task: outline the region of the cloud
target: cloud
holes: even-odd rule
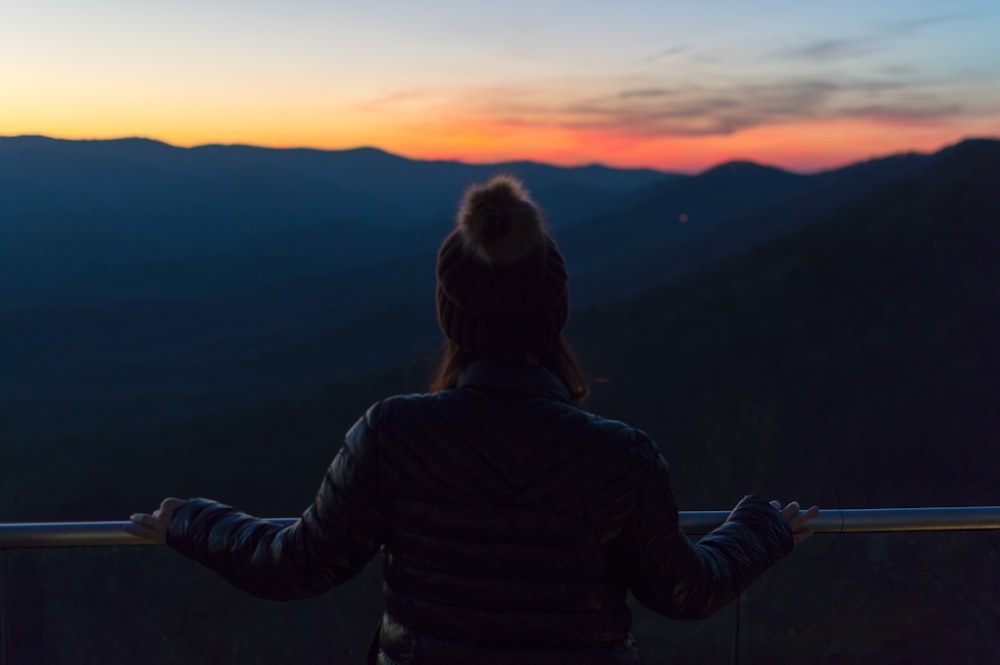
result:
[[[893,48],[893,43],[901,39],[912,37],[923,30],[945,24],[973,20],[979,17],[972,14],[946,14],[948,15],[930,16],[878,23],[872,26],[868,35],[847,38],[839,37],[829,37],[774,51],[765,55],[765,59],[787,60],[791,59],[817,64],[853,59],[885,52]]]
[[[970,13],[957,13],[955,14],[949,14],[908,19],[888,22],[880,24],[880,27],[884,33],[901,36],[908,36],[928,27],[933,27],[942,24],[972,20],[980,17]]]
[[[433,109],[450,122],[515,127],[528,127],[594,131],[622,137],[725,136],[756,127],[845,119],[927,126],[969,118],[995,116],[1000,110],[1000,97],[994,91],[998,77],[993,70],[967,69],[944,75],[923,61],[900,60],[893,43],[924,28],[968,17],[954,15],[918,19],[872,27],[868,34],[801,41],[795,44],[763,47],[748,53],[721,47],[711,52],[680,45],[660,50],[644,61],[681,56],[685,65],[643,66],[633,62],[630,70],[618,77],[593,78],[529,79],[497,85],[428,90],[399,97],[389,96],[371,107],[374,112],[417,113]]]
[[[865,117],[883,121],[898,125],[920,125],[937,124],[954,117],[960,116],[968,109],[962,104],[937,103],[920,108],[901,108],[897,106],[885,105],[873,105],[850,107],[843,109],[843,115],[855,117]]]
[[[498,98],[479,96],[475,113],[491,115],[507,125],[531,125],[556,126],[567,129],[594,130],[629,136],[693,136],[728,135],[757,126],[869,116],[878,121],[896,121],[907,124],[934,124],[960,116],[968,110],[966,105],[956,103],[945,94],[898,78],[855,78],[832,75],[828,77],[794,77],[755,81],[741,81],[728,85],[720,82],[624,89],[600,95],[574,96],[570,90],[557,94],[551,89],[540,95],[528,90]]]
[[[452,93],[446,89],[438,87],[426,87],[400,90],[377,97],[363,100],[355,105],[358,110],[375,113],[386,112],[399,112],[409,110],[418,110],[448,100]]]
[[[647,63],[652,63],[664,59],[673,57],[689,51],[691,47],[687,45],[681,45],[663,49],[641,59],[642,62]]]
[[[868,55],[879,51],[878,45],[874,41],[867,39],[824,39],[776,52],[776,56],[780,59],[790,58],[815,62],[827,62],[852,58]]]
[[[639,98],[670,97],[674,96],[677,91],[666,88],[644,88],[640,89],[632,89],[619,92],[618,96],[623,99]]]

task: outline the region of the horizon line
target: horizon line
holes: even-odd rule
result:
[[[724,160],[702,169],[690,170],[672,170],[650,166],[615,166],[599,161],[568,163],[544,161],[527,157],[497,161],[477,161],[473,159],[412,156],[375,145],[362,145],[336,148],[305,145],[272,145],[242,142],[212,142],[187,144],[177,143],[147,135],[127,135],[103,137],[71,137],[37,133],[0,134],[0,139],[39,139],[70,143],[106,143],[130,141],[140,141],[157,144],[180,150],[192,150],[206,148],[243,148],[274,151],[306,151],[330,153],[373,151],[408,161],[430,163],[451,163],[469,166],[499,166],[522,163],[568,169],[600,168],[617,171],[652,171],[666,175],[696,176],[732,164],[750,164],[764,168],[770,168],[801,175],[811,175],[838,170],[852,165],[907,155],[928,156],[965,142],[981,140],[1000,141],[1000,134],[992,136],[965,135],[929,151],[912,148],[877,154],[830,166],[818,168],[792,168],[766,161],[760,161],[753,158],[739,157]]]

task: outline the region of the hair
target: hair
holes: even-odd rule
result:
[[[560,334],[539,357],[541,364],[563,382],[569,390],[572,402],[577,406],[581,405],[590,394],[589,380],[579,360],[566,339],[564,334]],[[440,361],[429,389],[435,392],[455,388],[462,373],[473,361],[481,359],[481,356],[465,351],[449,339],[443,348]]]

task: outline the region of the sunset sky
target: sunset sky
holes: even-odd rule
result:
[[[410,157],[487,162],[524,158],[563,164],[601,163],[692,172],[735,157],[811,171],[902,150],[934,150],[967,136],[1000,136],[1000,4],[996,0],[785,2],[599,0],[478,2],[460,1],[178,0],[171,2],[33,0],[0,7],[0,135],[40,134],[66,138],[150,137],[183,146],[211,143],[242,143],[279,147],[345,148],[369,145]]]

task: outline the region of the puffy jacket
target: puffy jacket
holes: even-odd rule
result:
[[[572,406],[565,386],[546,369],[478,362],[468,368],[457,389],[430,394],[392,397],[374,404],[346,435],[346,443],[328,469],[314,502],[293,525],[282,528],[204,499],[191,500],[175,513],[168,532],[168,545],[201,562],[251,594],[274,599],[292,599],[321,593],[355,575],[382,548],[386,606],[373,654],[379,664],[510,663],[638,664],[639,654],[629,635],[631,616],[625,600],[628,590],[647,607],[674,618],[703,618],[735,599],[757,576],[792,549],[791,530],[776,509],[757,497],[743,498],[724,524],[693,545],[680,529],[666,462],[647,435],[622,423],[601,418]]]

